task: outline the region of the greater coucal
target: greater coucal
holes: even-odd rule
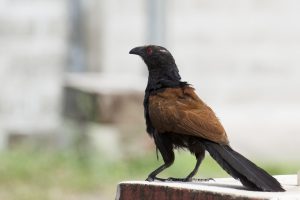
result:
[[[233,177],[240,180],[243,185],[252,190],[265,191],[284,191],[279,182],[265,171],[231,148],[225,131],[212,109],[203,102],[196,94],[193,88],[186,82],[182,82],[177,66],[173,57],[167,49],[161,46],[149,45],[134,48],[128,53],[139,55],[144,61],[148,68],[149,73],[147,86],[145,91],[144,104],[144,112],[147,131],[154,140],[156,146],[163,158],[164,164],[152,172],[146,180],[150,181],[159,180],[191,181],[193,176],[197,173],[199,167],[205,155],[206,149],[210,154],[225,171]],[[195,166],[191,173],[184,179],[175,178],[163,179],[156,177],[162,171],[172,165],[175,159],[174,152],[174,148],[185,148],[195,155],[197,161]]]

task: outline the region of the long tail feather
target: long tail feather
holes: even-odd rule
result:
[[[203,142],[207,150],[210,154],[226,172],[236,179],[239,179],[243,185],[253,190],[263,191],[278,192],[285,191],[277,180],[262,169],[257,166],[253,163],[227,145],[223,145],[212,142],[205,140]]]

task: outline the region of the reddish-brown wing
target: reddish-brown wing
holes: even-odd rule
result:
[[[181,134],[196,136],[210,140],[215,142],[224,144],[228,144],[228,139],[225,131],[223,127],[215,115],[211,108],[206,105],[195,93],[193,88],[189,87],[182,88],[170,88],[166,89],[162,92],[156,94],[149,97],[149,113],[150,119],[153,125],[159,133],[171,132]]]

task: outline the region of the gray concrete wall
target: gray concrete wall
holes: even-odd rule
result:
[[[166,44],[175,57],[183,78],[193,84],[202,98],[213,107],[224,125],[230,137],[233,146],[249,155],[265,157],[273,155],[271,159],[278,158],[277,152],[281,158],[297,158],[300,151],[298,143],[300,139],[300,127],[299,123],[300,115],[300,78],[300,24],[298,20],[300,16],[300,2],[292,0],[235,0],[231,1],[213,0],[200,0],[183,1],[177,0],[175,1],[167,1],[167,12]],[[147,43],[146,36],[148,32],[145,20],[147,8],[141,3],[136,4],[123,1],[114,0],[109,3],[112,10],[106,17],[104,52],[107,56],[103,66],[103,71],[113,74],[119,73],[146,74],[145,67],[140,59],[127,55],[128,50],[134,46]],[[285,151],[278,150],[285,147]]]
[[[226,128],[234,147],[250,154],[277,157],[272,151],[285,147],[285,151],[277,151],[283,156],[296,158],[299,151],[300,129],[299,121],[300,117],[299,91],[300,87],[299,71],[300,57],[300,24],[298,20],[300,16],[300,2],[292,0],[234,0],[230,1],[214,0],[198,0],[182,1],[167,1],[166,44],[175,57],[183,78],[193,84],[202,98],[213,107]],[[0,73],[0,132],[46,132],[58,128],[60,121],[60,104],[63,70],[67,65],[70,38],[68,34],[69,0],[45,0],[41,1],[29,0],[1,0],[0,5]],[[114,83],[122,85],[124,80],[114,78],[114,74],[146,77],[146,69],[141,59],[128,55],[128,51],[135,46],[147,43],[147,7],[146,1],[112,0],[101,1],[93,0],[82,1],[84,22],[83,27],[85,35],[83,46],[86,54],[86,63],[88,71],[100,71],[111,76]]]
[[[200,94],[216,111],[224,125],[231,139],[233,146],[255,156],[259,155],[265,157],[285,158],[290,157],[297,158],[300,148],[296,141],[300,141],[300,126],[299,122],[300,116],[300,67],[300,24],[298,24],[300,1],[284,1],[280,0],[270,1],[223,1],[219,0],[207,1],[198,1],[174,1],[172,13],[169,19],[171,25],[169,30],[170,38],[169,44],[173,50],[184,79],[194,84]]]
[[[66,0],[45,0],[41,1],[29,0],[24,1],[10,0],[2,0],[0,3],[0,78],[1,82],[0,93],[0,130],[3,134],[10,133],[24,134],[27,133],[49,133],[58,128],[60,121],[60,102],[63,76],[63,72],[66,65],[68,42],[67,32],[68,28],[67,19],[68,17]]]

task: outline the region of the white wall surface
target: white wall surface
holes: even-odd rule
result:
[[[0,3],[0,78],[1,82],[0,91],[0,128],[6,133],[39,133],[50,132],[58,127],[60,120],[61,92],[64,68],[66,64],[67,48],[67,17],[68,17],[66,1],[60,0],[45,0],[41,1],[29,0],[22,1],[14,0],[2,0]]]
[[[233,0],[229,1],[215,0],[194,0],[184,1],[167,1],[167,47],[174,55],[183,79],[193,84],[202,98],[214,109],[224,125],[232,142],[232,146],[238,148],[243,152],[257,156],[278,158],[278,152],[281,158],[296,158],[300,151],[298,143],[300,139],[300,80],[300,18],[300,1],[290,0]],[[112,11],[107,16],[105,30],[106,34],[105,45],[107,56],[103,66],[105,73],[122,73],[145,74],[145,67],[141,59],[126,54],[131,47],[146,43],[147,26],[145,28],[146,7],[140,3],[127,1],[113,0],[109,4]]]

